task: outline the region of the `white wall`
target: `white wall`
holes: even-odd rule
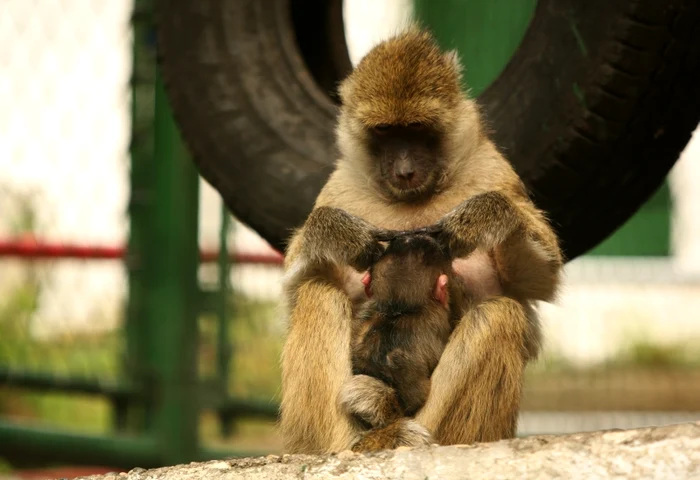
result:
[[[127,88],[131,62],[128,34],[129,2],[81,0],[44,0],[37,2],[22,0],[3,0],[0,20],[0,176],[0,236],[10,235],[17,210],[12,206],[14,194],[23,193],[37,210],[37,233],[42,239],[83,244],[122,244],[126,237],[126,205],[127,197],[129,114]],[[93,326],[96,318],[110,326],[115,322],[124,292],[124,276],[118,263],[61,262],[39,270],[44,285],[38,311],[32,321],[36,331]],[[0,285],[16,275],[18,271],[3,261],[0,265]]]

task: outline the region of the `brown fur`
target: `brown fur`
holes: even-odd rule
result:
[[[403,416],[413,416],[425,402],[430,390],[430,377],[438,362],[452,331],[461,318],[466,304],[461,282],[453,272],[450,257],[438,242],[426,235],[411,235],[393,239],[384,254],[369,270],[371,277],[371,299],[360,311],[353,325],[351,356],[354,375],[341,395],[341,402],[349,411],[373,427],[383,427]],[[439,277],[444,275],[448,282],[444,289],[446,296],[443,303],[435,297]]]
[[[409,435],[424,427],[440,444],[467,443],[512,437],[515,433],[525,364],[538,353],[540,332],[532,301],[554,299],[562,260],[556,237],[542,213],[531,203],[517,174],[485,134],[476,104],[458,93],[459,71],[451,54],[438,58],[435,43],[425,34],[413,30],[377,47],[340,86],[343,102],[337,130],[341,159],[316,201],[315,210],[292,238],[285,260],[289,334],[283,351],[281,429],[287,453],[318,453],[340,451],[354,446],[360,450],[389,448],[410,438],[425,444],[426,436]],[[455,329],[434,372],[427,401],[414,420],[403,419],[365,435],[340,406],[339,397],[343,386],[352,376],[350,344],[354,309],[360,302],[356,289],[364,269],[377,254],[377,229],[408,230],[439,224],[451,248],[465,256],[453,264],[476,298],[477,305],[467,311]],[[369,125],[424,120],[437,119],[441,133],[439,157],[445,161],[439,173],[439,181],[419,199],[402,200],[382,182],[367,141]],[[345,219],[339,235],[335,220],[318,221],[320,207],[336,207],[364,220],[355,223]]]
[[[372,430],[372,434],[363,436],[352,446],[352,450],[358,452],[364,452],[377,451],[402,447],[409,447],[426,446],[434,443],[430,433],[420,424],[410,419],[402,418],[390,424],[385,427]]]
[[[413,28],[402,36],[391,39],[377,46],[361,60],[350,77],[340,88],[341,101],[346,112],[367,128],[382,124],[403,125],[416,122],[447,128],[452,118],[444,115],[445,111],[456,106],[462,97],[460,86],[460,74],[451,58],[442,52],[428,33]]]

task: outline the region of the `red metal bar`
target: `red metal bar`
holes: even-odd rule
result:
[[[57,244],[37,241],[30,237],[11,240],[0,240],[0,257],[12,257],[30,260],[49,259],[73,259],[116,260],[125,258],[126,250],[122,247],[109,247],[89,245],[84,246],[68,244]],[[284,257],[277,252],[269,253],[253,253],[237,252],[230,254],[230,260],[235,263],[246,264],[281,265]],[[209,263],[217,261],[219,252],[213,251],[200,251],[200,262]]]

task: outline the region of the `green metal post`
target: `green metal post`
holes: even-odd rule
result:
[[[148,346],[146,352],[146,368],[152,379],[154,431],[165,464],[173,464],[194,460],[197,455],[197,428],[199,408],[197,398],[197,329],[198,211],[198,198],[199,176],[182,142],[172,115],[162,81],[158,74],[156,81],[155,108],[155,145],[152,208],[148,234],[149,242],[142,258],[144,287],[147,294],[143,300],[143,332]]]
[[[143,332],[144,304],[148,295],[144,274],[144,259],[151,241],[148,232],[153,210],[154,146],[153,126],[155,94],[155,47],[149,45],[148,39],[153,31],[151,0],[135,0],[132,17],[133,39],[133,56],[131,81],[132,103],[132,119],[130,153],[131,160],[129,214],[130,226],[127,258],[126,262],[129,289],[124,332],[126,343],[124,362],[127,376],[142,391],[149,383],[142,370],[147,346]],[[116,430],[143,431],[148,419],[145,403],[121,400],[114,402],[114,425]]]
[[[229,324],[230,318],[229,305],[231,288],[230,281],[230,265],[228,255],[228,236],[231,226],[230,214],[222,201],[221,216],[221,225],[219,239],[220,244],[219,248],[218,269],[219,277],[218,281],[220,299],[218,303],[217,356],[217,375],[221,391],[225,396],[228,392],[230,362],[233,351],[231,341],[229,337]],[[221,434],[225,437],[231,435],[233,417],[220,411],[219,417]]]

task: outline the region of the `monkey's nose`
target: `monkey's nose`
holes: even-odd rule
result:
[[[397,172],[397,177],[401,180],[408,182],[409,182],[413,179],[415,175],[415,171],[411,170],[399,170],[401,171]]]
[[[413,163],[408,155],[404,155],[396,160],[396,162],[394,165],[394,174],[397,180],[410,185],[415,178],[416,171]]]

